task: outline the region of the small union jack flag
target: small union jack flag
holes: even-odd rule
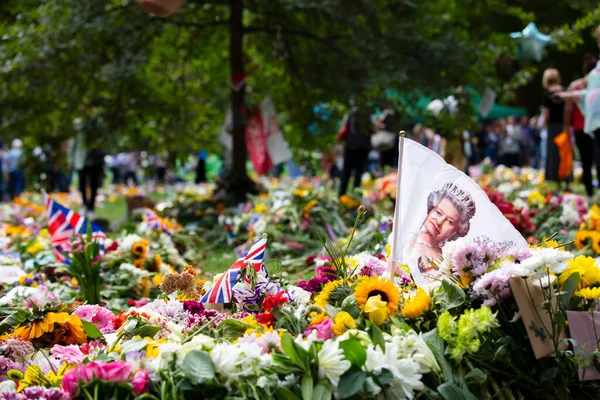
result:
[[[250,265],[258,272],[263,268],[263,259],[267,241],[265,236],[255,243],[220,277],[214,285],[201,299],[201,303],[208,303],[212,304],[219,303],[231,303],[232,289],[238,280],[239,272]]]
[[[71,252],[72,246],[71,240],[74,238],[87,235],[87,231],[88,223],[86,219],[75,212],[54,201],[47,195],[45,195],[45,201],[48,218],[48,225],[54,252],[57,261],[67,264],[71,262],[68,256]],[[104,253],[104,241],[106,237],[104,231],[98,226],[92,223],[91,226],[92,239],[100,246],[100,254]]]
[[[157,214],[149,208],[145,208],[143,212],[143,217],[149,229],[154,230],[163,230],[166,234],[171,234],[171,230],[169,228]]]

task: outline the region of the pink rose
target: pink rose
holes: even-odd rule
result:
[[[134,393],[138,396],[144,393],[147,393],[149,389],[149,372],[142,369],[138,369],[135,373],[131,381],[131,383],[133,386]]]
[[[88,367],[89,363],[88,365],[79,366],[67,372],[64,376],[62,382],[62,386],[63,390],[67,392],[72,398],[78,393],[79,387],[79,382],[90,382],[93,378],[92,370]]]
[[[105,367],[106,363],[102,361],[96,361],[88,363],[83,367],[88,371],[95,377],[101,380],[107,381],[107,373],[106,375]]]
[[[125,362],[121,361],[116,361],[104,364],[103,368],[106,378],[101,378],[101,379],[112,382],[116,382],[120,383],[129,381],[132,371],[131,366]]]

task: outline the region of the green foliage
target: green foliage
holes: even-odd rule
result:
[[[188,1],[178,13],[167,19],[150,17],[132,0],[82,1],[78,0],[28,1],[10,0],[0,5],[0,105],[2,109],[2,127],[12,135],[26,137],[28,146],[37,145],[38,138],[57,143],[83,129],[89,137],[99,138],[107,148],[143,147],[151,151],[165,149],[174,154],[191,152],[201,147],[211,150],[219,149],[217,135],[230,102],[229,80],[229,1]],[[293,147],[320,147],[333,141],[333,133],[352,93],[363,92],[379,106],[389,102],[379,94],[388,87],[406,93],[416,88],[430,92],[440,92],[461,84],[482,88],[497,82],[496,65],[498,58],[513,54],[514,44],[508,39],[507,30],[495,21],[521,21],[532,16],[517,6],[507,7],[502,0],[435,0],[424,2],[379,0],[356,2],[340,0],[259,0],[247,2],[243,20],[245,27],[244,60],[247,76],[247,104],[256,106],[266,94],[272,95],[285,136]],[[315,122],[314,105],[325,103],[334,117],[316,124],[322,135],[311,135],[306,128]]]

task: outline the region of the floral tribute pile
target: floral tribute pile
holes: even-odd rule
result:
[[[600,211],[576,194],[557,194],[535,182],[507,191],[488,182],[485,187],[511,205],[535,227],[552,231],[555,218],[561,227],[544,238],[525,225],[524,234],[531,237],[531,248],[511,252],[501,245],[480,241],[457,245],[451,242],[445,246],[433,286],[417,288],[407,266],[392,264],[386,242],[392,226],[389,214],[367,219],[365,208],[346,199],[348,209],[326,217],[315,214],[332,212],[323,200],[331,196],[327,188],[299,188],[281,197],[282,208],[275,207],[275,193],[253,199],[252,213],[241,213],[240,218],[256,218],[244,242],[265,231],[270,233],[265,264],[270,267],[269,258],[294,251],[285,241],[293,238],[287,229],[278,236],[272,222],[278,216],[281,226],[315,218],[323,232],[310,260],[310,272],[299,281],[290,281],[280,270],[244,268],[231,290],[233,302],[222,305],[201,304],[200,300],[222,275],[204,276],[192,257],[198,242],[181,247],[175,234],[148,230],[143,223],[131,230],[108,235],[103,256],[90,238],[76,238],[69,265],[54,262],[42,209],[33,197],[2,209],[0,232],[0,399],[186,399],[190,398],[307,399],[583,399],[596,398],[600,388],[599,322],[600,268],[595,258],[600,224]],[[327,221],[341,218],[334,237],[327,232]]]

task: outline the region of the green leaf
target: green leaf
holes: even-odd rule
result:
[[[299,365],[299,357],[296,351],[292,337],[286,332],[281,339],[281,347],[283,351],[290,359],[294,364]]]
[[[148,337],[153,338],[161,329],[161,327],[155,327],[147,324],[143,324],[135,329],[132,334],[131,336],[135,336]]]
[[[446,301],[444,305],[443,311],[451,309],[462,306],[465,302],[466,298],[465,292],[459,287],[448,280],[444,278],[442,285],[443,290],[446,297]]]
[[[83,320],[81,320],[84,331],[88,337],[92,339],[96,339],[103,338],[103,334],[100,331],[96,326],[96,325],[87,321]]]
[[[445,356],[445,343],[438,333],[437,328],[434,329],[424,334],[423,335],[424,340],[434,355],[442,371],[442,373],[446,381],[451,382],[453,381],[453,375],[452,368]]]
[[[298,396],[288,389],[284,387],[276,387],[275,390],[278,399],[285,400],[299,400]]]
[[[322,381],[314,388],[312,400],[330,400],[332,395],[332,391],[330,386],[329,381]]]
[[[442,396],[446,400],[478,400],[476,396],[473,395],[470,391],[463,389],[459,388],[455,383],[447,382],[437,387],[438,391]]]
[[[480,369],[479,368],[475,368],[467,373],[465,376],[465,382],[469,385],[479,385],[484,383],[487,379],[487,375]]]
[[[185,356],[182,367],[185,376],[189,379],[192,384],[200,384],[208,380],[213,379],[215,374],[214,365],[210,356],[207,352],[200,350],[193,350]]]
[[[366,373],[357,367],[353,367],[353,368],[346,372],[340,379],[338,386],[338,390],[339,394],[342,399],[350,398],[360,392],[365,382],[366,378]]]
[[[370,328],[371,339],[374,345],[379,346],[385,353],[385,340],[383,336],[383,334],[381,330],[377,325],[373,324]]]
[[[576,272],[576,273],[571,274],[565,282],[562,287],[562,292],[558,295],[564,308],[567,307],[580,281],[580,274]]]
[[[301,389],[302,393],[302,396],[303,400],[311,400],[313,395],[313,389],[314,383],[312,377],[309,375],[305,375],[302,381]]]
[[[387,369],[383,368],[381,373],[377,376],[376,375],[377,382],[378,382],[380,386],[384,386],[392,382],[394,379],[392,372]]]
[[[231,339],[239,338],[244,335],[245,331],[250,328],[252,328],[252,326],[241,321],[233,319],[227,319],[222,322],[218,325],[217,329],[221,331],[224,337]]]
[[[121,346],[121,354],[125,354],[129,352],[136,351],[140,351],[146,347],[148,343],[149,342],[145,339],[141,338],[135,338],[137,339],[125,340]]]
[[[368,376],[370,377],[367,377],[364,386],[364,390],[365,394],[369,397],[374,397],[378,395],[381,391],[381,387],[377,384],[373,378],[373,377]]]
[[[27,310],[23,309],[16,309],[6,318],[0,323],[0,334],[3,334],[9,330],[16,328],[17,326],[26,321],[31,314],[31,312]]]
[[[339,343],[339,347],[344,351],[345,358],[349,361],[354,365],[360,368],[365,364],[367,356],[365,347],[361,344],[359,340],[355,338],[350,339],[346,340]]]

